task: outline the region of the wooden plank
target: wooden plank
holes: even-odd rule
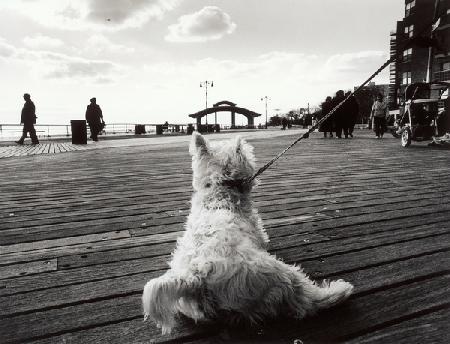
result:
[[[51,240],[35,241],[26,243],[14,244],[10,245],[0,246],[0,264],[2,261],[2,255],[10,253],[23,252],[37,251],[45,249],[60,247],[71,246],[79,244],[90,243],[109,240],[113,240],[132,237],[131,236],[128,230],[121,230],[123,231],[106,232],[99,234],[93,234],[75,237],[67,237],[60,239]]]
[[[162,274],[162,272],[151,272],[154,267],[149,266],[146,271],[142,271],[138,274],[124,276],[111,279],[98,279],[93,282],[89,281],[81,284],[74,284],[58,287],[52,286],[48,289],[13,295],[6,297],[0,297],[0,301],[4,306],[0,311],[0,315],[13,314],[54,307],[54,306],[82,302],[80,301],[107,297],[112,294],[139,292],[147,280],[153,276]],[[367,255],[360,258],[372,258],[369,262],[364,263],[372,268],[343,274],[339,270],[348,269],[346,265],[338,267],[334,264],[322,264],[322,275],[333,274],[353,282],[359,294],[374,289],[380,288],[420,277],[438,273],[448,272],[450,268],[450,257],[447,251],[401,261],[399,261],[385,265]],[[420,273],[413,270],[417,266],[421,266]],[[168,267],[163,262],[163,267]],[[33,300],[37,301],[35,306]]]
[[[368,332],[372,332],[378,328],[392,325],[414,316],[447,308],[450,304],[445,284],[450,281],[450,277],[447,275],[416,282],[377,292],[372,294],[360,296],[356,295],[341,306],[320,312],[316,316],[307,318],[300,322],[284,319],[268,324],[265,328],[258,327],[251,331],[230,331],[207,339],[193,340],[189,343],[251,342],[274,343],[292,343],[296,340],[300,340],[304,343],[310,343],[314,344],[344,342],[348,338],[356,337]],[[425,337],[420,336],[416,342],[427,342]],[[227,340],[223,340],[224,336]]]
[[[0,281],[0,296],[6,296],[10,295],[21,294],[32,291],[41,290],[69,285],[80,284],[87,282],[91,282],[138,274],[167,269],[170,255],[169,255],[115,262],[107,264],[101,264],[78,268],[77,269],[59,270],[50,274],[27,276],[5,279]]]
[[[355,338],[351,340],[345,340],[349,344],[364,344],[387,343],[396,343],[400,344],[421,343],[446,344],[450,342],[449,328],[450,320],[450,308],[446,308],[411,319],[400,322],[388,327]]]
[[[173,242],[180,236],[181,232],[171,232],[173,233],[158,234],[141,237],[126,237],[121,239],[75,244],[67,246],[44,248],[36,251],[14,252],[1,255],[0,264],[4,265],[13,263],[36,260],[40,260],[77,254],[86,255],[91,252],[106,250],[109,250],[120,247],[131,247],[147,245],[153,245],[158,243]]]
[[[322,312],[317,316],[301,322],[284,321],[263,329],[264,337],[255,333],[244,334],[262,341],[268,339],[283,343],[292,343],[294,339],[301,338],[309,343],[330,342],[344,336],[357,333],[363,330],[371,329],[382,322],[395,321],[424,310],[442,307],[449,303],[446,287],[450,279],[449,275],[444,275],[383,290],[367,295],[356,296],[349,300],[345,306]],[[94,325],[94,330],[97,334],[99,330],[95,327],[118,321],[118,314],[111,309],[104,309],[114,306],[106,301],[95,302],[96,307],[92,307],[93,303],[48,310],[52,318],[60,317],[66,320],[64,323],[56,321],[42,324],[42,319],[31,318],[29,314],[5,319],[5,323],[0,324],[0,329],[9,328],[12,323],[20,326],[17,330],[15,336],[21,338],[39,337],[42,332],[48,335],[52,333],[62,334],[61,338],[68,340],[75,338],[83,343],[84,337],[91,337],[90,330],[74,334],[79,329],[84,330],[83,325],[86,319],[81,318],[79,322],[74,321],[65,313],[69,310],[76,314],[84,314],[88,312],[75,309],[82,307],[88,307],[92,318],[89,323]],[[117,300],[120,305],[113,310],[120,309],[123,321],[129,321],[131,316],[140,319],[137,311],[140,300],[132,295],[128,301],[121,299]],[[171,339],[162,337],[150,324],[152,330],[146,333],[148,341],[153,340]],[[115,332],[115,338],[110,337],[104,330],[105,339],[113,343],[120,343],[124,341],[123,336]],[[232,333],[231,343],[242,339],[242,333]],[[25,323],[29,324],[30,331],[23,331],[20,327],[25,327]],[[119,329],[123,323],[119,321],[114,327]],[[126,329],[123,334],[129,338],[129,333]],[[364,280],[370,286],[371,280]],[[129,323],[125,323],[125,328],[129,327]],[[188,334],[181,331],[183,337]],[[194,328],[192,334],[199,330]],[[180,333],[177,328],[175,336]],[[138,339],[144,334],[139,333]],[[65,332],[71,335],[64,336]],[[423,290],[430,291],[425,294]],[[108,313],[109,318],[105,317]]]
[[[57,259],[50,259],[50,260],[30,262],[28,263],[0,266],[0,280],[9,278],[14,277],[37,274],[44,272],[53,271],[57,270]],[[7,289],[6,282],[0,282],[0,289]],[[1,296],[1,290],[0,291]]]

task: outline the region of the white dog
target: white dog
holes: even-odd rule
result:
[[[255,161],[252,147],[241,139],[211,144],[200,134],[194,133],[190,147],[192,161],[194,194],[191,201],[191,212],[188,218],[184,235],[179,239],[168,271],[160,277],[149,281],[145,286],[143,294],[143,306],[146,319],[151,318],[162,330],[163,334],[170,333],[174,326],[177,313],[181,313],[195,321],[220,319],[231,322],[243,321],[254,323],[282,314],[288,314],[298,318],[337,304],[349,297],[353,289],[351,284],[342,280],[327,282],[318,285],[308,278],[299,267],[285,264],[266,251],[268,238],[257,210],[253,208],[251,197],[252,183],[243,182],[255,172]]]

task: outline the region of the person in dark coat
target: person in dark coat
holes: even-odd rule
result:
[[[329,133],[331,138],[333,137],[333,120],[332,116],[329,116],[320,126],[319,131],[323,132],[324,133],[324,137],[327,137],[327,133]],[[324,102],[322,104],[322,111],[321,118],[325,117],[332,109],[332,99],[329,95]]]
[[[281,123],[282,121],[282,130],[285,130],[288,125],[288,121],[286,117],[283,117]]]
[[[335,111],[334,116],[334,118],[336,137],[341,139],[342,135],[343,130],[346,139],[348,136],[348,128],[346,124],[345,119],[346,113],[345,104],[343,104],[340,108]],[[344,91],[340,90],[336,92],[336,95],[332,102],[333,108],[335,107],[342,102],[345,98]]]
[[[15,143],[22,145],[24,141],[27,136],[28,132],[30,133],[30,137],[32,141],[32,144],[39,144],[39,140],[38,140],[34,126],[36,122],[35,105],[31,99],[30,94],[26,93],[23,96],[25,102],[21,114],[21,124],[23,124],[23,132],[22,137]]]
[[[359,104],[353,94],[346,102],[344,105],[345,105],[346,114],[344,115],[346,116],[345,123],[346,126],[348,131],[348,135],[353,138],[353,133],[359,112]],[[346,96],[346,97],[350,95],[352,93],[347,91]],[[345,133],[345,128],[344,131]]]
[[[86,120],[89,126],[91,134],[90,138],[94,141],[98,141],[98,136],[99,132],[103,129],[104,125],[103,117],[101,108],[100,107],[96,102],[96,98],[95,97],[90,99],[90,103],[87,107],[86,114]]]

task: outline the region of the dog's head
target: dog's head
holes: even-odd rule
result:
[[[244,140],[239,137],[228,141],[210,142],[200,134],[194,132],[192,138],[189,150],[192,157],[193,181],[194,190],[198,192],[215,193],[223,191],[239,193],[249,193],[254,182],[244,182],[253,175],[255,170],[255,159],[253,153],[253,147]]]

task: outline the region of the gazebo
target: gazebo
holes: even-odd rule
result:
[[[197,126],[201,125],[201,118],[211,113],[215,113],[215,125],[217,122],[217,112],[227,111],[231,113],[231,128],[236,128],[235,121],[235,113],[241,114],[247,118],[248,122],[248,127],[253,129],[254,125],[254,118],[262,115],[242,107],[237,107],[235,103],[228,101],[221,101],[214,104],[213,103],[213,107],[207,108],[196,113],[188,115],[192,118],[196,118]]]

